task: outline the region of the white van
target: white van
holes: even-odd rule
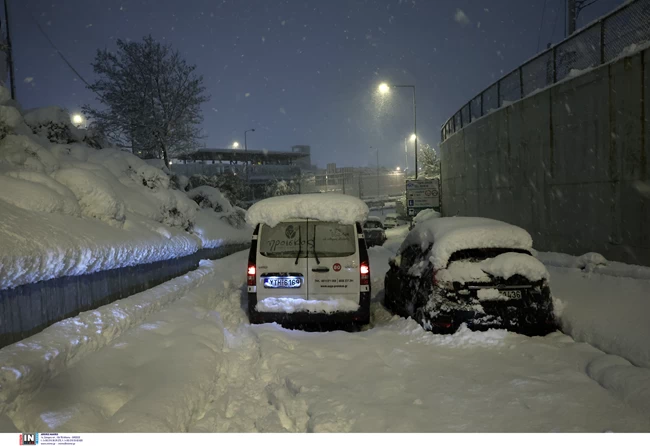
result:
[[[270,198],[255,204],[247,213],[247,220],[255,226],[249,257],[247,276],[249,316],[251,323],[277,322],[287,327],[307,329],[340,326],[361,326],[369,323],[370,289],[369,260],[361,224],[357,219],[364,220],[368,212],[365,204],[355,198],[329,194],[326,200],[319,193],[309,202],[310,195],[300,195]],[[349,213],[342,219],[339,207],[343,204],[360,214],[357,218],[349,219],[355,212]],[[298,206],[300,211],[292,212],[296,205],[309,204],[307,213],[304,206]],[[364,216],[357,208],[366,209]],[[331,203],[337,196],[341,202]]]

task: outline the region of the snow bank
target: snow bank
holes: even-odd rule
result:
[[[322,194],[289,195],[269,198],[256,203],[247,211],[246,221],[253,226],[264,223],[272,227],[283,221],[294,218],[310,218],[325,221],[339,222],[345,224],[351,224],[365,221],[369,212],[367,205],[357,198],[345,195],[328,193]]]
[[[193,233],[201,239],[203,248],[215,248],[223,245],[226,243],[246,243],[250,242],[252,235],[252,229],[249,225],[241,228],[234,227],[228,222],[226,218],[216,218],[216,213],[209,209],[201,209],[197,213],[193,229]]]
[[[552,282],[551,286],[556,314],[563,332],[567,333],[577,341],[589,343],[606,352],[623,357],[638,366],[650,368],[650,325],[647,318],[650,313],[650,280],[637,279],[626,277],[618,277],[580,269],[549,266]]]
[[[630,264],[606,260],[601,254],[595,253],[589,253],[579,256],[573,256],[568,254],[552,252],[541,252],[535,251],[534,256],[547,265],[568,268],[576,268],[605,275],[650,280],[650,267]]]
[[[0,105],[0,232],[0,289],[67,275],[77,275],[188,255],[203,247],[210,248],[223,245],[232,238],[238,242],[249,239],[250,234],[243,224],[243,213],[235,208],[215,189],[208,194],[214,209],[218,204],[228,215],[203,213],[197,226],[199,205],[183,192],[173,188],[168,174],[130,153],[112,148],[99,149],[84,142],[92,143],[92,135],[71,125],[69,113],[57,106],[30,110],[23,115],[19,107]],[[5,88],[0,87],[0,98],[8,96]]]
[[[435,269],[442,269],[446,268],[451,255],[455,252],[467,249],[486,248],[504,248],[528,250],[532,250],[532,238],[524,229],[500,221],[484,218],[464,217],[431,218],[415,226],[405,239],[399,251],[404,251],[408,246],[419,245],[423,250],[433,243],[430,259]]]
[[[133,214],[126,214],[125,222],[121,228],[99,222],[61,214],[34,213],[0,201],[0,246],[0,288],[3,289],[64,276],[79,275],[143,263],[149,263],[189,255],[201,248],[202,244],[199,238],[184,231],[158,224],[160,232],[152,229],[156,222],[144,220]],[[167,236],[161,234],[163,229]]]

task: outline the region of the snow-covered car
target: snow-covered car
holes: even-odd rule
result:
[[[384,227],[379,217],[370,216],[367,220],[363,225],[363,230],[366,243],[368,247],[376,246],[380,246],[384,244],[387,239]]]
[[[399,216],[395,213],[391,213],[386,216],[383,223],[385,228],[388,229],[394,228],[398,226],[399,222],[398,221]]]
[[[247,222],[255,227],[249,255],[247,274],[248,306],[250,323],[277,322],[286,327],[306,329],[351,328],[368,324],[370,315],[370,265],[361,223],[367,219],[368,209],[366,204],[356,198],[337,194],[307,194],[275,197],[257,202],[247,211]]]
[[[485,330],[491,328],[502,328],[528,335],[545,335],[556,329],[548,280],[550,276],[544,265],[531,255],[532,238],[524,229],[502,222],[485,218],[452,217],[429,219],[415,226],[405,239],[394,258],[389,261],[390,268],[385,277],[385,306],[395,313],[405,317],[412,317],[426,329],[438,333],[453,333],[464,323],[473,330]]]

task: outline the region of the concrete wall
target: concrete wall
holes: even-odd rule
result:
[[[536,249],[579,254],[592,251],[599,252],[609,259],[650,266],[650,138],[648,120],[650,113],[650,49],[561,83],[475,121],[441,143],[443,215],[487,216],[525,227],[533,237]]]

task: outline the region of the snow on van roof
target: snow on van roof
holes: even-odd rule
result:
[[[433,243],[430,259],[434,269],[441,269],[446,268],[450,257],[454,253],[461,250],[483,248],[503,248],[520,249],[530,251],[532,247],[532,239],[529,233],[522,228],[500,221],[485,218],[471,217],[448,217],[429,219],[416,225],[403,242],[399,252],[404,250],[407,246],[420,245],[423,250]]]
[[[247,211],[246,220],[251,226],[263,223],[273,227],[283,221],[298,218],[311,218],[323,221],[329,221],[347,224],[366,221],[369,211],[367,205],[357,198],[345,195],[332,193],[322,194],[315,194],[288,195],[269,198],[256,203]]]

